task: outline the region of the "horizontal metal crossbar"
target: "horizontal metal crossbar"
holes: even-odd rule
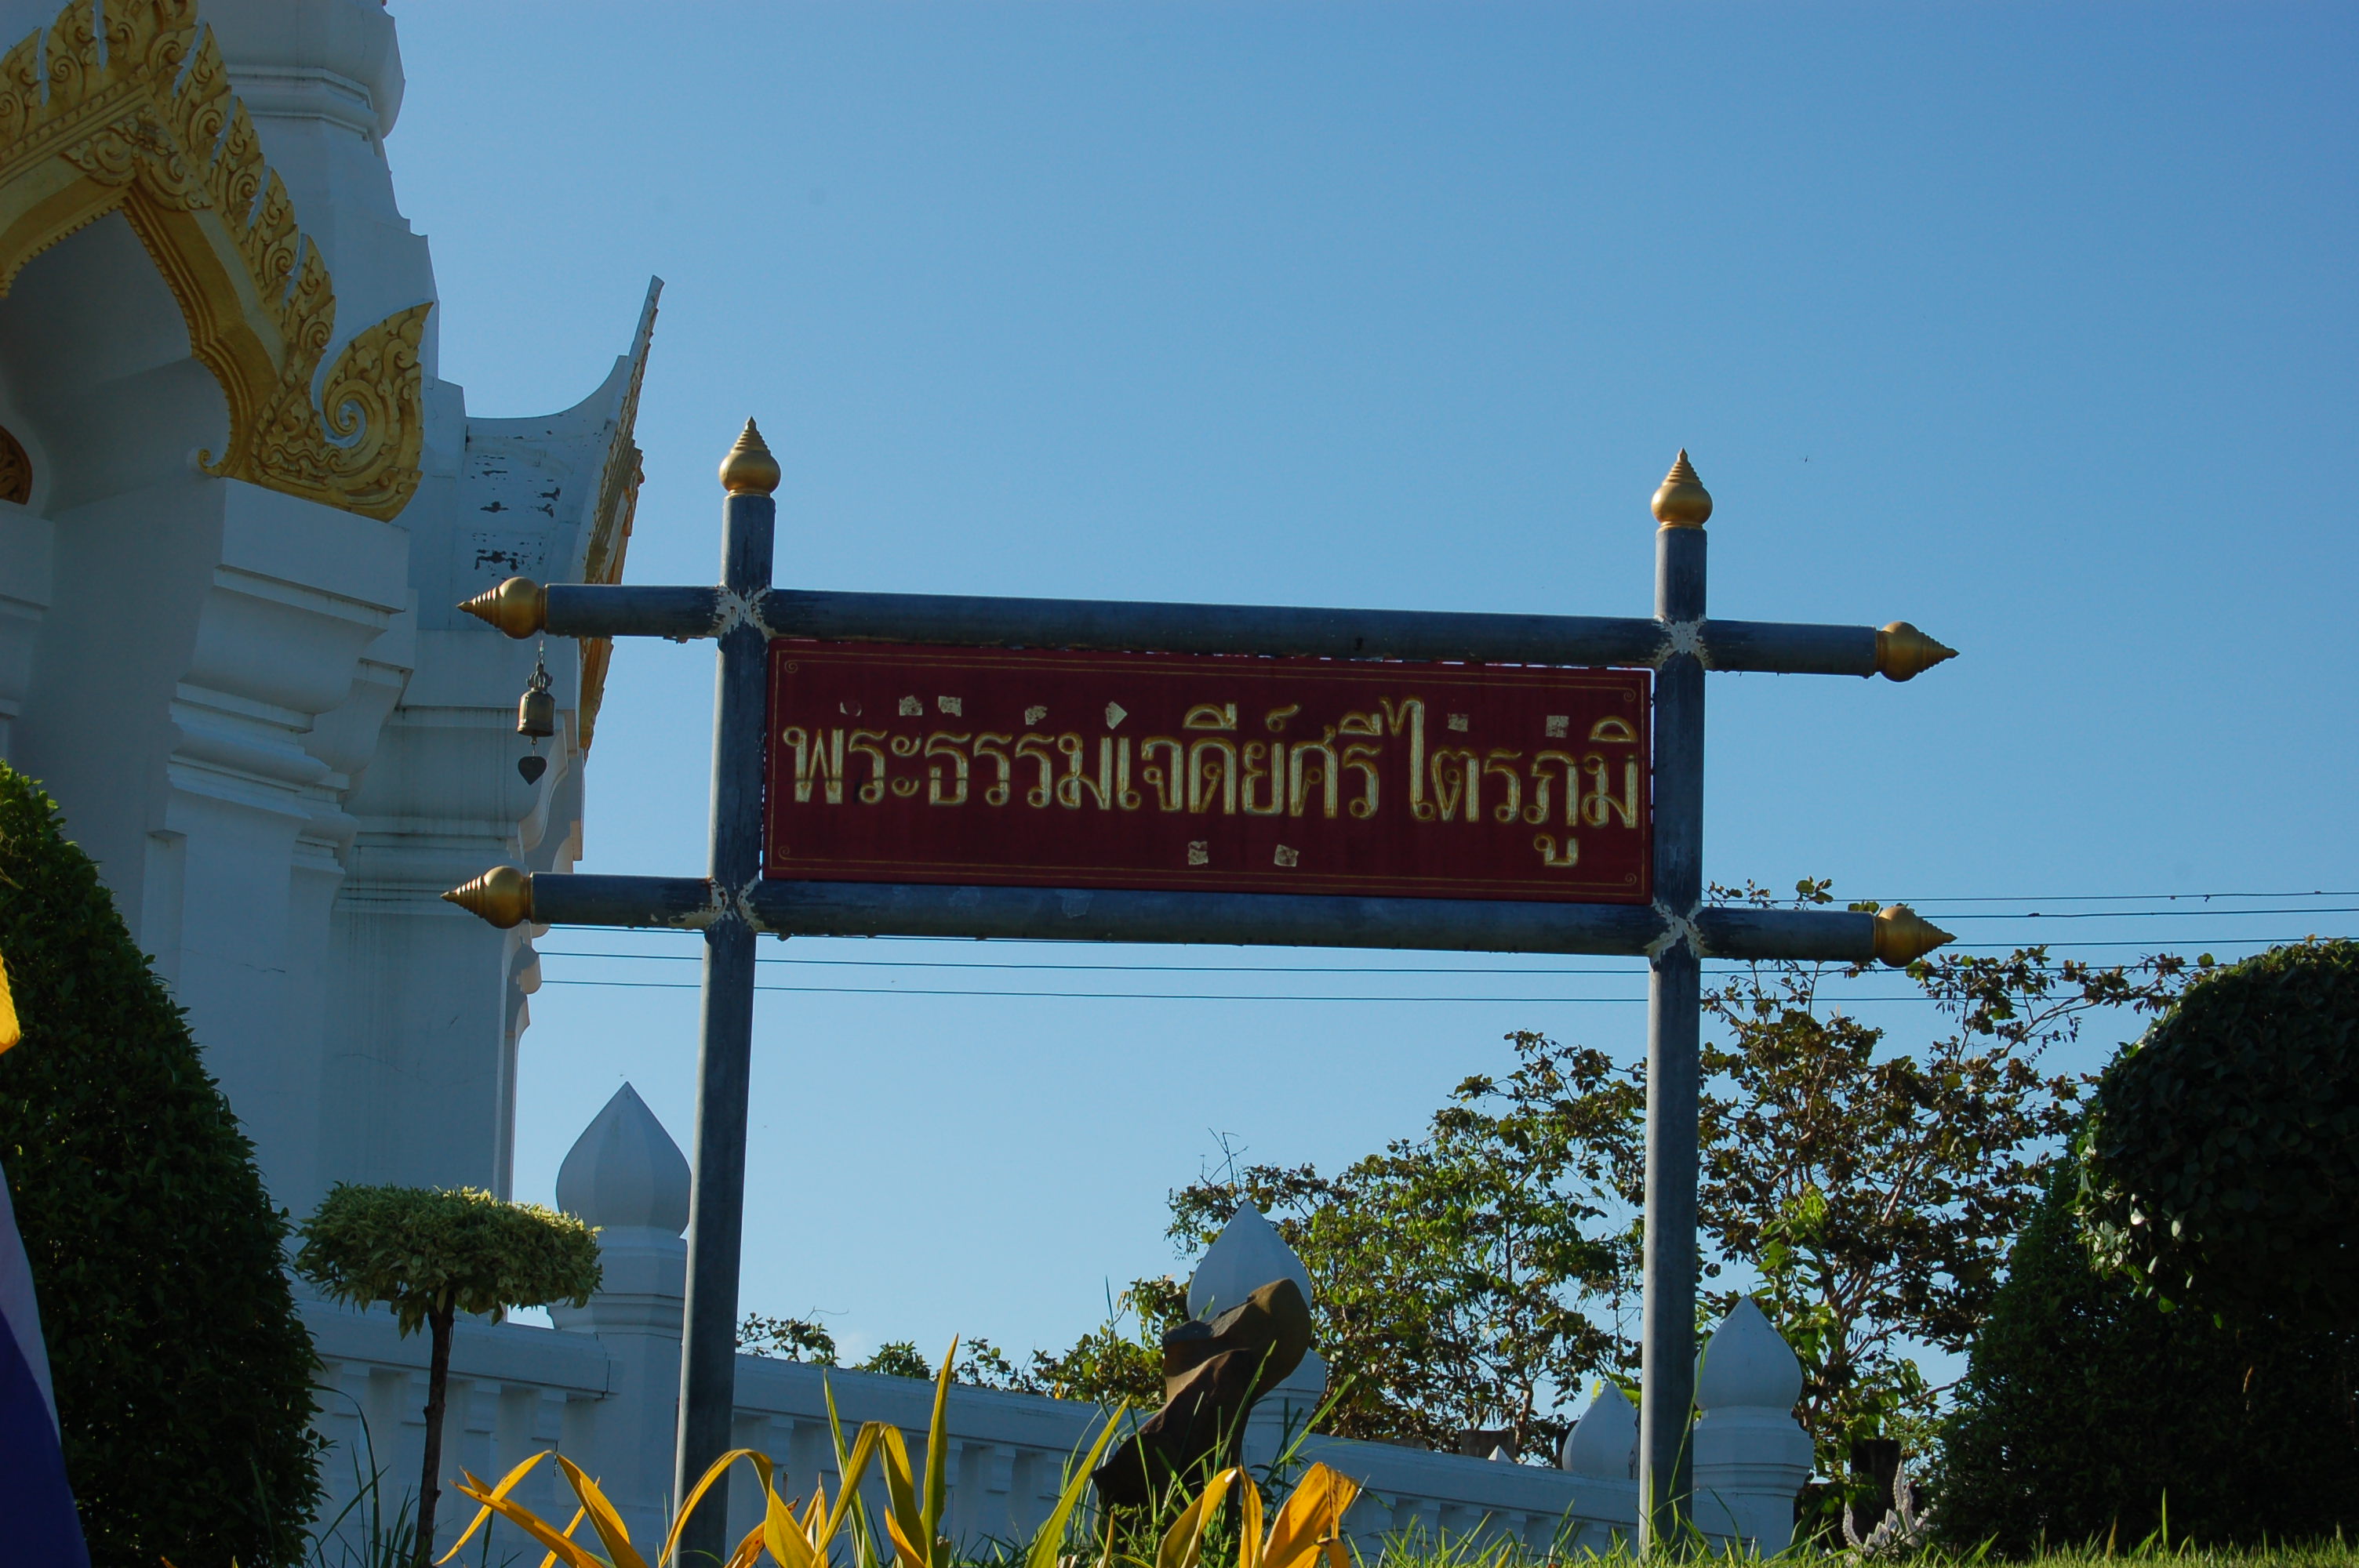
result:
[[[1547,903],[957,886],[765,880],[756,884],[742,908],[756,929],[778,935],[939,936],[1601,955],[1644,956],[1670,928],[1663,914],[1650,907]],[[520,902],[486,916],[542,924],[701,929],[729,907],[705,879],[571,874],[509,875],[522,884]],[[1707,906],[1692,923],[1705,955],[1728,958],[1865,962],[1877,957],[1879,916],[1859,912]]]
[[[1693,647],[1710,669],[1870,676],[1884,669],[1881,636],[1875,628],[1707,620],[1694,627],[1691,645],[1653,619],[857,593],[773,589],[755,600],[749,614],[769,635],[972,647],[1027,647],[1473,662],[1581,667],[1655,665],[1678,643]],[[712,588],[550,584],[539,631],[571,636],[652,635],[681,639],[715,636],[731,620],[727,597]]]

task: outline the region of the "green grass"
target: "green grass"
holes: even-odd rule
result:
[[[2112,1568],[2126,1564],[2170,1564],[2174,1568],[2351,1568],[2359,1563],[2359,1544],[2331,1542],[2245,1548],[2174,1545],[2167,1549],[2156,1541],[2108,1551],[2102,1542],[2016,1560],[1934,1550],[1892,1554],[1874,1561],[1904,1568],[1997,1568],[2002,1562],[2013,1568]],[[1641,1563],[1636,1552],[1538,1554],[1507,1544],[1484,1546],[1467,1542],[1428,1543],[1389,1542],[1380,1556],[1364,1560],[1364,1568],[1618,1568]],[[1864,1560],[1853,1554],[1801,1549],[1771,1560],[1800,1568],[1856,1568]],[[1701,1563],[1724,1560],[1701,1552],[1684,1560]]]

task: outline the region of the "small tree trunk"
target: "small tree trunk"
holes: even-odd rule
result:
[[[428,1311],[430,1343],[428,1397],[424,1413],[426,1431],[417,1527],[417,1563],[423,1568],[432,1560],[448,1375],[455,1308],[447,1304]]]

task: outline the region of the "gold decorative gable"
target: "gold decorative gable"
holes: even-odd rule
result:
[[[399,311],[354,336],[328,372],[316,405],[311,391],[335,324],[332,281],[316,246],[298,229],[284,182],[266,166],[251,116],[229,88],[225,63],[193,0],[106,0],[102,41],[92,0],[74,0],[47,30],[32,33],[0,58],[0,295],[34,256],[107,213],[122,211],[152,258],[185,315],[193,353],[218,379],[229,408],[226,450],[203,454],[207,470],[382,520],[394,517],[417,490],[422,438],[420,339],[429,303]]]
[[[585,557],[583,581],[595,584],[620,583],[632,529],[636,499],[643,478],[642,455],[634,439],[636,412],[663,282],[651,278],[629,354],[630,373],[606,451]],[[582,664],[578,721],[579,742],[585,753],[592,745],[613,649],[612,638],[588,636],[580,640]]]

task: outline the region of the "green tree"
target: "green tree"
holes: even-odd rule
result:
[[[1825,981],[1867,974],[1870,967],[1768,961],[1741,967],[1705,998],[1706,1013],[1722,1027],[1705,1045],[1700,1217],[1712,1272],[1751,1262],[1759,1281],[1747,1287],[1802,1360],[1806,1387],[1797,1415],[1814,1436],[1822,1474],[1840,1478],[1853,1439],[1890,1435],[1921,1450],[1930,1435],[1937,1398],[1912,1357],[1919,1345],[1962,1352],[1984,1319],[2004,1276],[2006,1251],[2035,1204],[2078,1110],[2084,1081],[2044,1065],[2094,1014],[2161,1011],[2180,990],[2185,963],[2167,957],[2127,967],[2091,967],[2035,946],[1998,958],[1955,955],[1913,963],[1907,971],[1942,1020],[1929,1037],[1901,1044],[1828,1000]],[[1803,881],[1795,896],[1804,905],[1832,903],[1828,882]],[[1753,887],[1714,890],[1716,895],[1767,905],[1771,896]],[[1712,1298],[1715,1314],[1734,1303],[1734,1289]]]
[[[1796,1413],[1812,1433],[1825,1475],[1840,1478],[1854,1438],[1886,1434],[1923,1446],[1941,1395],[1918,1369],[1919,1346],[1962,1349],[1990,1307],[2007,1252],[2071,1126],[2084,1082],[2044,1065],[2091,1020],[2167,1008],[2187,968],[2175,957],[2123,967],[2092,967],[2032,946],[2001,957],[1949,957],[1908,968],[1940,1022],[1920,1037],[1897,1039],[1843,1011],[1827,982],[1866,973],[1866,967],[1769,962],[1740,967],[1705,999],[1715,1029],[1705,1048],[1700,1237],[1706,1273],[1756,1296],[1805,1365],[1805,1395]],[[1321,1349],[1343,1390],[1328,1428],[1341,1434],[1453,1445],[1470,1428],[1508,1432],[1518,1453],[1543,1453],[1571,1413],[1560,1408],[1590,1375],[1625,1376],[1636,1358],[1618,1325],[1636,1288],[1644,1077],[1596,1053],[1519,1033],[1513,1075],[1462,1082],[1426,1132],[1327,1177],[1310,1166],[1260,1165],[1174,1193],[1172,1235],[1188,1250],[1206,1243],[1242,1199],[1265,1209],[1314,1279]],[[1832,903],[1827,882],[1802,881],[1796,902]],[[1706,1316],[1725,1313],[1737,1291],[1707,1292]],[[1761,904],[1782,902],[1749,887],[1715,892]]]
[[[1511,1453],[1546,1454],[1568,1426],[1558,1407],[1592,1374],[1626,1369],[1632,1351],[1619,1326],[1636,1251],[1627,1211],[1639,1185],[1643,1086],[1602,1053],[1522,1033],[1511,1035],[1518,1064],[1504,1081],[1479,1075],[1462,1081],[1420,1138],[1400,1141],[1326,1179],[1310,1167],[1254,1166],[1220,1180],[1202,1180],[1173,1194],[1171,1236],[1189,1248],[1206,1246],[1244,1200],[1260,1206],[1303,1260],[1312,1279],[1319,1346],[1336,1393],[1324,1428],[1339,1435],[1412,1442],[1451,1450],[1472,1430],[1500,1432]]]
[[[773,1357],[823,1366],[838,1365],[838,1348],[831,1333],[816,1321],[749,1313],[736,1332],[736,1346],[741,1352],[761,1357]]]
[[[1935,1527],[1951,1546],[1966,1554],[1987,1542],[2010,1556],[2093,1541],[2138,1542],[2169,1522],[2173,1541],[2278,1541],[2359,1530],[2359,1444],[2348,1424],[2348,1389],[2337,1370],[2348,1362],[2353,1333],[2225,1327],[2201,1312],[2163,1312],[2124,1280],[2094,1271],[2074,1220],[2081,1173],[2069,1161],[2052,1171],[2045,1196],[2011,1251],[2006,1277],[1974,1342],[1931,1479],[1938,1500]]]
[[[930,1381],[936,1376],[936,1368],[929,1364],[912,1340],[885,1342],[869,1357],[853,1367],[853,1370],[888,1376],[918,1379]]]
[[[2328,941],[2285,946],[2205,974],[2143,1038],[2111,1065],[2101,1080],[2082,1147],[2088,1179],[2081,1210],[2098,1259],[2168,1303],[2184,1302],[2242,1323],[2298,1326],[2348,1322],[2359,1287],[2359,941]]]
[[[1163,1403],[1162,1336],[1187,1321],[1186,1285],[1167,1276],[1135,1281],[1111,1303],[1108,1318],[1061,1354],[1034,1351],[1029,1369],[1016,1377],[1012,1386],[1056,1398],[1084,1400],[1110,1406],[1125,1400],[1140,1411],[1152,1411]]]
[[[601,1281],[601,1267],[594,1235],[582,1220],[538,1206],[509,1203],[477,1189],[435,1189],[338,1184],[302,1227],[297,1271],[332,1298],[362,1306],[383,1303],[392,1308],[403,1336],[425,1325],[429,1335],[429,1382],[418,1523],[418,1560],[421,1566],[432,1558],[450,1352],[457,1313],[489,1315],[496,1322],[510,1308],[563,1302],[584,1306]]]
[[[129,937],[90,858],[63,838],[55,805],[23,775],[0,763],[0,957],[6,965],[24,1036],[0,1061],[0,1155],[38,1293],[67,1466],[97,1568],[152,1568],[163,1553],[182,1563],[276,1568],[299,1562],[320,1491],[318,1443],[310,1430],[316,1361],[284,1271],[285,1217],[272,1207],[230,1107],[204,1066],[185,1020]]]

